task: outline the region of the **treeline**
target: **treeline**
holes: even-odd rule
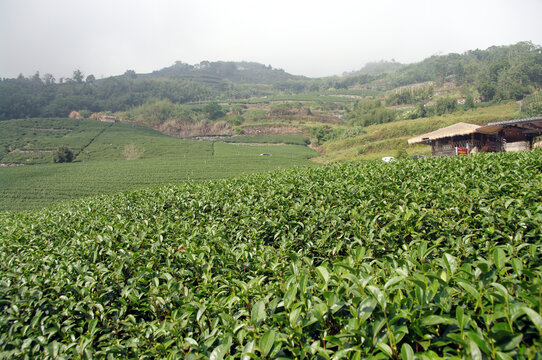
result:
[[[348,119],[351,125],[362,126],[366,126],[391,122],[396,120],[397,116],[397,111],[384,107],[380,100],[375,100],[365,99],[363,100],[358,100],[354,105],[352,111],[348,115]]]
[[[124,111],[136,106],[141,105],[154,98],[165,99],[175,103],[182,103],[203,100],[213,96],[218,91],[207,85],[188,80],[158,79],[141,79],[135,78],[128,73],[123,76],[97,80],[90,74],[84,81],[79,71],[74,71],[74,78],[57,84],[49,74],[41,78],[38,72],[30,78],[20,76],[15,79],[6,79],[0,80],[0,120],[17,118],[36,117],[64,117],[74,110],[91,112],[110,111]]]
[[[476,89],[484,101],[494,101],[510,99],[518,100],[542,86],[542,47],[535,45],[531,42],[522,42],[507,46],[494,46],[484,50],[474,50],[461,54],[450,54],[442,56],[433,56],[419,63],[408,65],[400,68],[389,77],[388,85],[389,89],[412,84],[430,81],[434,81],[437,86],[449,81],[454,82],[459,86],[470,86]]]
[[[331,90],[361,89],[379,92],[425,82],[433,82],[437,87],[446,82],[454,82],[459,86],[467,87],[485,102],[511,99],[518,100],[542,88],[542,48],[530,42],[522,42],[514,45],[495,47],[458,54],[431,57],[417,64],[405,65],[394,62],[369,63],[364,69],[349,75],[312,79],[288,74],[282,70],[256,63],[212,62],[202,62],[197,65],[190,65],[179,62],[172,66],[147,75],[139,75],[130,69],[123,75],[100,80],[91,75],[85,77],[79,70],[74,71],[72,78],[56,82],[53,76],[49,74],[42,76],[38,73],[26,78],[22,75],[15,79],[0,79],[0,119],[35,117],[65,117],[73,110],[89,112],[113,111],[125,111],[156,100],[167,100],[173,104],[204,101],[215,101],[281,94],[297,94],[307,92],[321,92]],[[415,90],[398,92],[386,97],[386,105],[418,104],[427,100],[431,96],[432,88],[422,88]],[[389,122],[391,115],[381,106],[371,106],[366,110],[354,109],[356,121],[363,123],[368,122],[365,112],[374,113],[375,118],[372,122]]]

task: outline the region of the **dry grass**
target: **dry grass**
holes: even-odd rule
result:
[[[138,160],[145,151],[145,148],[138,148],[133,141],[124,147],[123,154],[124,159],[129,160]]]

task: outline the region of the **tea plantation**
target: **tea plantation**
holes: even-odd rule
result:
[[[297,142],[302,145],[271,145],[264,143],[257,146],[244,146],[211,141],[198,141],[175,138],[144,127],[118,123],[111,124],[88,120],[62,119],[21,119],[0,122],[0,210],[24,210],[41,208],[59,201],[67,201],[83,197],[182,182],[188,180],[206,180],[232,177],[254,172],[261,172],[298,166],[316,166],[308,159],[318,154],[302,143],[303,137],[285,137],[286,141]],[[53,151],[59,146],[67,146],[72,149],[76,157],[73,163],[53,164]],[[1,166],[2,164],[25,164],[25,166]],[[266,141],[283,141],[283,138],[273,138]],[[259,156],[263,153],[268,153],[273,156]]]
[[[316,168],[295,169],[209,182],[196,182],[80,200],[38,211],[0,214],[0,358],[75,358],[260,359],[265,358],[368,359],[526,359],[541,358],[542,346],[542,150],[526,152],[386,163],[352,163]]]

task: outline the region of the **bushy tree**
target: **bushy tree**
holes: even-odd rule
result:
[[[452,113],[456,110],[457,106],[457,102],[456,99],[448,97],[443,97],[445,98],[439,98],[437,101],[436,110],[438,115],[442,115],[446,113]]]
[[[219,104],[215,102],[211,102],[204,107],[203,110],[207,115],[210,120],[215,120],[222,117],[226,115],[225,111],[222,108]]]
[[[475,105],[474,103],[474,99],[472,95],[467,95],[465,101],[464,108],[467,109],[473,109]]]
[[[77,83],[82,83],[84,78],[84,74],[78,69],[77,69],[73,71],[73,75],[72,80],[76,82]]]
[[[70,149],[66,146],[59,146],[53,155],[53,159],[54,163],[57,163],[72,162],[74,155],[71,149]]]

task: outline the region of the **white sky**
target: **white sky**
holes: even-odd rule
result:
[[[297,75],[316,76],[340,75],[345,71],[359,70],[367,62],[392,59],[404,63],[418,62],[432,55],[486,48],[495,45],[507,45],[526,40],[542,46],[542,0],[357,0],[273,0],[37,0],[0,0],[0,77],[16,77],[20,72],[29,77],[39,70],[41,75],[51,73],[57,78],[71,76],[74,69],[80,69],[85,75],[93,74],[98,78],[121,74],[130,69],[143,74],[171,65],[178,60],[191,64],[203,61],[256,61]]]

